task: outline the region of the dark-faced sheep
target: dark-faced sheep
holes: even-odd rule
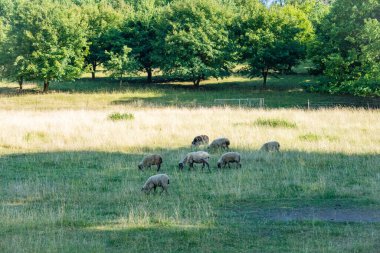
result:
[[[227,164],[230,169],[230,163],[237,163],[237,167],[235,168],[241,168],[241,164],[240,162],[241,158],[239,153],[235,152],[229,152],[224,154],[223,154],[220,158],[217,163],[217,167],[220,168],[225,167]]]
[[[275,141],[271,141],[266,143],[261,147],[260,151],[261,149],[261,151],[272,152],[279,152],[280,148],[280,146],[279,142]]]
[[[156,188],[159,187],[163,188],[162,189],[161,194],[164,190],[168,194],[167,189],[169,185],[169,177],[165,174],[158,174],[148,178],[141,190],[147,194],[149,194],[152,189],[154,189],[154,192],[156,192]]]
[[[162,163],[163,161],[161,156],[157,154],[152,154],[154,155],[149,155],[143,158],[143,159],[138,166],[139,169],[142,170],[147,167],[150,169],[152,165],[157,165],[157,171],[159,171]]]
[[[189,164],[189,170],[192,168],[194,163],[202,163],[202,171],[204,168],[206,164],[210,172],[210,169],[208,161],[208,160],[210,156],[207,152],[202,151],[198,151],[196,152],[192,152],[188,153],[185,157],[179,164],[179,169],[182,170],[186,164]]]
[[[223,138],[218,138],[214,140],[213,141],[208,147],[208,149],[229,149],[230,142],[228,138],[227,138],[221,137]]]
[[[206,135],[201,135],[194,137],[194,138],[191,144],[192,147],[197,147],[201,145],[207,145],[209,142],[209,137]]]

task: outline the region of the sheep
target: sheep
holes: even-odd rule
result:
[[[150,168],[153,165],[157,165],[157,171],[159,171],[162,163],[163,161],[161,156],[157,154],[152,154],[154,155],[149,155],[143,158],[143,159],[138,165],[138,169],[140,170],[144,170],[142,169],[146,167]]]
[[[220,137],[222,138],[218,138],[214,140],[213,141],[208,147],[208,149],[216,149],[218,148],[229,149],[230,142],[228,138]]]
[[[275,141],[271,141],[266,143],[261,147],[261,149],[259,150],[268,152],[272,152],[274,151],[279,152],[280,146],[279,142]]]
[[[210,169],[208,161],[208,160],[210,156],[207,152],[203,151],[199,151],[195,152],[192,152],[188,153],[182,161],[180,161],[179,165],[179,169],[182,170],[187,162],[189,165],[189,170],[192,168],[194,163],[201,163],[203,164],[202,169],[203,170],[205,166],[206,164],[210,172]]]
[[[201,135],[194,137],[194,138],[191,144],[192,147],[196,147],[202,145],[207,145],[209,142],[209,137],[206,135]]]
[[[219,169],[226,166],[226,163],[230,169],[230,163],[237,163],[237,167],[235,168],[241,168],[240,158],[241,158],[239,153],[235,152],[230,152],[223,154],[220,158],[217,163],[217,166]]]
[[[147,194],[149,194],[152,189],[154,189],[154,192],[156,192],[156,188],[159,187],[163,188],[162,189],[161,193],[165,191],[168,194],[167,189],[169,185],[169,177],[165,174],[157,174],[148,178],[141,190]]]

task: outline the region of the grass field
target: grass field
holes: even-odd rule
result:
[[[55,92],[40,94],[33,91],[32,84],[24,94],[16,95],[13,84],[1,84],[0,108],[0,252],[370,252],[377,253],[380,245],[380,110],[334,108],[308,111],[292,108],[275,108],[283,106],[292,107],[305,99],[330,101],[338,99],[349,100],[353,97],[320,95],[303,92],[299,85],[306,77],[297,76],[273,81],[269,90],[254,89],[259,80],[226,80],[218,85],[211,82],[198,91],[183,85],[158,84],[146,88],[139,84],[131,83],[120,89],[117,82],[102,82],[78,81],[73,88],[66,82],[51,86]],[[199,134],[207,134],[212,139],[224,135],[231,140],[231,149],[242,154],[242,169],[228,168],[217,171],[216,162],[222,152],[211,153],[212,172],[202,172],[199,165],[194,171],[178,171],[178,162],[189,151],[192,138]],[[146,179],[157,172],[153,170],[138,171],[137,166],[145,154],[158,153],[165,159],[161,170],[171,176],[169,195],[144,195],[139,191]],[[175,107],[170,101],[201,101],[222,96],[228,98],[242,96],[265,96],[269,108],[261,109],[218,107]],[[265,153],[257,151],[263,143],[270,140],[278,140],[281,144],[281,153]],[[161,106],[148,106],[152,102]]]

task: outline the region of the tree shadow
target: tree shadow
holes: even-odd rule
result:
[[[365,231],[380,232],[380,227],[368,221],[362,222],[350,218],[359,210],[380,210],[380,200],[377,194],[380,190],[378,182],[380,158],[379,154],[351,154],[286,151],[278,153],[266,153],[251,149],[236,149],[242,156],[242,169],[228,168],[216,170],[216,162],[224,151],[212,153],[210,161],[212,172],[202,171],[199,166],[194,170],[178,171],[178,162],[191,148],[174,149],[166,148],[152,149],[146,148],[141,152],[66,151],[35,153],[20,153],[0,156],[0,205],[0,220],[9,237],[13,232],[26,239],[32,230],[37,234],[46,227],[63,232],[46,235],[50,238],[57,234],[64,237],[73,233],[81,239],[76,241],[78,248],[84,240],[89,243],[101,242],[106,251],[121,252],[161,251],[208,252],[251,251],[255,249],[265,249],[271,244],[277,252],[285,246],[295,249],[293,236],[314,241],[316,231],[322,231],[328,226],[329,231],[335,231],[325,240],[330,243],[335,237],[348,236],[344,227],[349,222],[351,234],[353,229],[365,237]],[[155,169],[139,171],[137,165],[146,153],[161,153],[164,159],[162,171],[172,178],[168,195],[145,195],[140,192],[141,186],[149,176],[157,173]],[[352,211],[346,220],[336,221],[327,220],[333,208]],[[319,207],[324,219],[309,215]],[[31,214],[38,223],[25,222]],[[17,216],[10,217],[5,214],[17,211]],[[302,212],[308,213],[306,219],[300,219]],[[373,215],[368,211],[367,216]]]

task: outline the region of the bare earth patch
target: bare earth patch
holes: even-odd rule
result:
[[[318,221],[341,222],[380,222],[380,208],[368,207],[348,207],[344,205],[337,204],[333,204],[328,206],[313,206],[309,205],[292,207],[270,207],[266,206],[262,208],[255,206],[244,205],[237,208],[227,209],[231,214],[227,216],[232,216],[235,218],[241,218],[248,222],[250,219],[261,220],[267,220],[288,222],[289,221]]]

